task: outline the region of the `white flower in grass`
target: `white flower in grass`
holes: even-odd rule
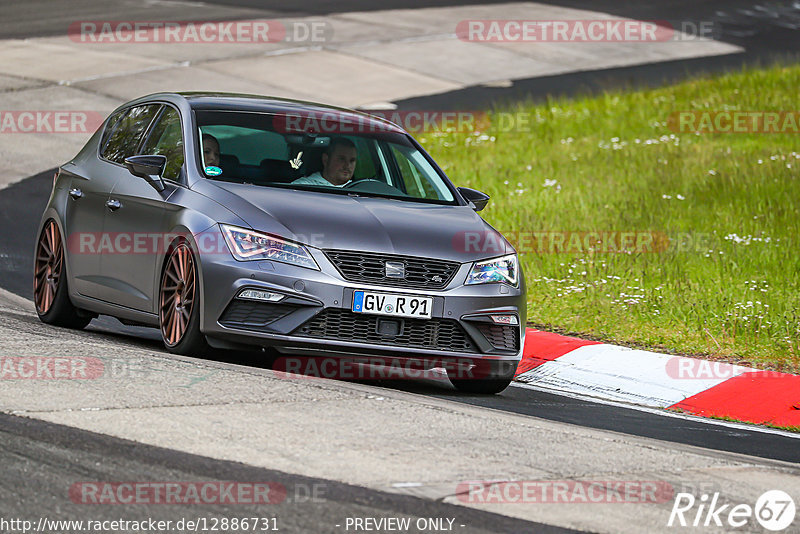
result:
[[[544,184],[543,182],[543,187],[552,187],[557,185],[557,180],[553,179],[545,179]]]

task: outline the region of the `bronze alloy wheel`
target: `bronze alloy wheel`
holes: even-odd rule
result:
[[[40,237],[37,249],[35,265],[34,288],[35,305],[39,314],[44,315],[50,310],[55,300],[63,272],[63,251],[62,242],[59,230],[55,222],[51,219],[46,225]]]
[[[174,249],[167,262],[160,288],[160,321],[163,340],[168,347],[174,347],[180,343],[187,331],[192,314],[196,293],[196,269],[192,252],[186,244],[180,244]]]

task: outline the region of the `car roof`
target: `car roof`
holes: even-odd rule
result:
[[[289,113],[303,113],[321,117],[325,114],[335,113],[337,120],[356,123],[369,127],[374,127],[376,131],[390,131],[398,133],[406,133],[402,128],[388,120],[366,113],[346,108],[312,102],[282,98],[258,95],[218,92],[177,92],[173,93],[156,93],[135,100],[125,105],[138,104],[153,100],[185,100],[193,110],[212,110],[256,112],[282,114]]]

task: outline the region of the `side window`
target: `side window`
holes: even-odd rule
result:
[[[120,119],[126,114],[128,110],[123,110],[111,116],[106,123],[106,127],[102,135],[100,147],[104,149],[106,146],[111,135],[119,125]]]
[[[153,127],[141,151],[145,155],[164,155],[167,159],[163,177],[168,180],[177,181],[184,162],[184,144],[182,135],[180,117],[178,111],[171,107],[165,106],[164,110]]]
[[[400,171],[405,187],[406,191],[409,196],[420,198],[439,198],[436,192],[431,186],[428,179],[423,176],[412,161],[411,161],[393,145],[391,150]]]
[[[132,108],[116,123],[101,154],[103,158],[113,162],[123,164],[125,158],[134,154],[143,133],[154,117],[161,105],[146,105]]]
[[[349,138],[356,143],[358,157],[353,175],[355,179],[375,178],[379,178],[372,155],[374,144],[362,138]]]
[[[219,144],[221,158],[221,162],[229,158],[234,158],[242,165],[258,166],[263,159],[283,160],[289,160],[289,148],[283,135],[271,131],[248,128],[239,126],[217,125],[211,125],[201,127],[201,134],[207,134],[216,138]]]

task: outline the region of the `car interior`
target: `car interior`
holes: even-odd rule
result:
[[[322,156],[334,138],[347,138],[356,146],[357,160],[352,180],[343,187],[354,192],[402,198],[410,197],[424,201],[453,203],[455,198],[444,183],[438,180],[437,172],[417,149],[412,146],[404,136],[391,132],[371,132],[365,135],[291,130],[281,126],[281,116],[258,112],[235,113],[220,111],[204,111],[198,113],[200,138],[205,135],[213,136],[219,144],[219,170],[213,169],[205,175],[214,180],[265,186],[291,185],[295,180],[323,170]],[[317,188],[325,186],[295,183],[292,187]]]
[[[274,151],[275,140],[261,147],[262,156],[265,152],[268,156],[257,161],[258,154],[248,153],[248,143],[239,136],[225,136],[217,134],[214,127],[203,128],[203,133],[209,133],[217,138],[220,146],[219,166],[223,173],[214,178],[218,180],[242,182],[258,185],[290,183],[300,178],[323,170],[322,156],[330,141],[330,137],[322,137],[303,135],[287,135],[281,149]],[[359,159],[353,179],[373,178],[377,174],[373,163],[366,160],[370,157],[359,150]],[[354,139],[359,148],[369,153],[368,144]],[[272,132],[264,132],[260,135],[279,135]]]
[[[219,166],[223,173],[214,179],[251,183],[257,185],[280,183],[290,183],[299,178],[322,170],[322,155],[330,138],[317,139],[313,138],[305,142],[301,139],[290,139],[303,136],[289,136],[284,140],[280,134],[267,131],[254,131],[231,132],[232,128],[226,128],[228,134],[219,132],[219,128],[211,126],[203,129],[203,134],[208,133],[217,138],[220,146]],[[268,138],[268,140],[262,139],[254,147],[253,138]],[[293,166],[289,159],[296,159],[301,164]]]

